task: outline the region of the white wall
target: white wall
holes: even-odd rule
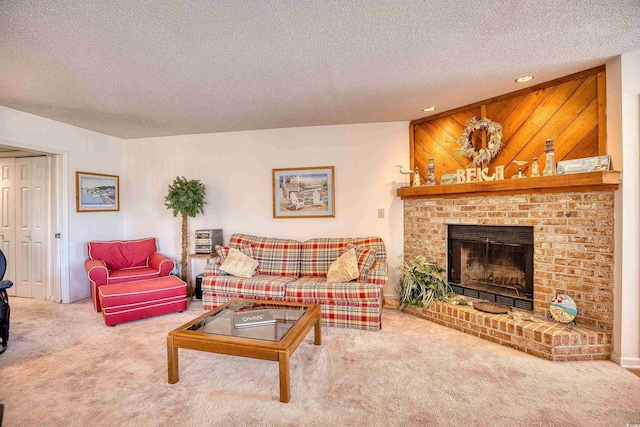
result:
[[[206,185],[207,203],[204,214],[189,220],[190,247],[193,251],[193,233],[195,229],[223,228],[225,244],[232,233],[239,232],[256,235],[304,240],[315,237],[352,237],[379,236],[385,241],[392,273],[385,294],[392,295],[397,276],[393,270],[403,249],[403,216],[402,201],[395,195],[397,187],[405,183],[395,164],[409,165],[409,147],[408,122],[295,128],[138,139],[125,141],[125,190],[122,205],[125,212],[125,237],[158,236],[161,251],[177,260],[180,256],[180,218],[175,218],[163,204],[169,186],[176,176],[200,180]],[[272,169],[308,166],[335,166],[336,218],[274,219],[272,212]],[[385,219],[379,219],[377,215],[378,208],[385,208]],[[194,264],[194,270],[203,268]]]
[[[623,171],[622,185],[616,194],[615,231],[616,246],[615,251],[616,264],[614,278],[614,346],[612,360],[626,367],[640,367],[640,152],[640,53],[627,53],[607,63],[607,129],[608,151],[612,156],[614,167]]]
[[[4,145],[47,152],[64,155],[67,159],[67,175],[68,201],[67,206],[69,214],[68,227],[69,250],[68,254],[70,287],[68,295],[62,295],[64,303],[84,298],[90,295],[89,283],[84,268],[84,261],[87,255],[86,242],[95,239],[106,240],[123,238],[123,212],[76,213],[75,204],[75,170],[119,175],[123,176],[124,166],[124,149],[123,140],[0,106],[0,145]]]

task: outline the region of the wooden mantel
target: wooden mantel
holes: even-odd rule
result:
[[[439,185],[433,186],[405,187],[397,189],[397,195],[403,199],[451,198],[456,197],[490,195],[546,193],[569,192],[600,191],[616,190],[621,182],[621,171],[600,171],[594,172],[515,179],[506,179],[497,181]]]

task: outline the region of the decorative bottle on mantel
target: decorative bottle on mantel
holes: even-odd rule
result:
[[[435,159],[431,158],[428,161],[428,171],[426,183],[427,186],[433,186],[437,184],[436,180],[435,171],[435,165],[434,160]]]
[[[413,187],[417,187],[421,186],[420,176],[418,167],[417,166],[414,170],[413,183]]]
[[[547,139],[545,149],[546,156],[545,163],[545,167],[543,171],[543,176],[556,175],[556,165],[554,157],[553,139]]]
[[[539,171],[539,166],[537,157],[535,157],[532,162],[531,169],[530,177],[538,177],[540,176]]]

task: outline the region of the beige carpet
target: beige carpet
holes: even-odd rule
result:
[[[312,332],[291,359],[291,403],[278,402],[278,363],[184,350],[180,352],[180,381],[172,386],[167,383],[166,332],[200,314],[201,303],[192,303],[188,311],[111,327],[104,326],[101,315],[93,311],[89,300],[67,305],[13,298],[11,334],[8,351],[0,357],[0,402],[5,404],[4,426],[119,426],[354,425],[408,425],[585,426],[624,426],[628,423],[640,423],[640,378],[611,362],[553,363],[467,335],[391,309],[385,309],[380,333],[324,327],[322,347],[312,345]]]

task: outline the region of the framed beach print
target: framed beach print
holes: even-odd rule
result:
[[[304,218],[335,217],[334,166],[323,166],[321,167],[309,167],[286,169],[272,169],[273,195],[273,218]]]
[[[576,159],[560,161],[557,164],[557,174],[566,174],[590,172],[601,171],[606,171],[610,170],[610,166],[611,160],[609,155],[603,155],[594,157]]]
[[[83,212],[120,211],[119,198],[119,177],[115,175],[109,175],[76,171],[76,212]]]

